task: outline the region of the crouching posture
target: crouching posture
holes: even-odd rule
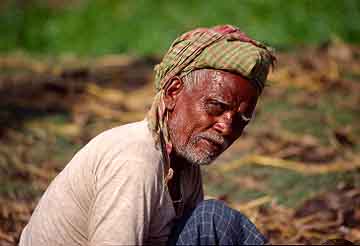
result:
[[[199,28],[184,34],[175,40],[161,62],[155,68],[155,83],[157,92],[150,110],[143,121],[132,123],[105,131],[93,139],[77,153],[64,169],[52,182],[39,202],[29,222],[22,232],[20,246],[77,245],[91,245],[95,246],[147,244],[197,244],[201,245],[214,244],[261,244],[267,241],[246,217],[219,201],[211,200],[203,200],[203,191],[199,166],[209,164],[235,141],[249,122],[265,83],[268,72],[275,59],[267,47],[248,37],[233,26],[227,25],[210,28]]]

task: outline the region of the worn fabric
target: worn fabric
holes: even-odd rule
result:
[[[156,147],[146,121],[138,122],[122,126],[106,131],[93,139],[86,146],[82,148],[52,182],[42,197],[21,235],[20,246],[92,245],[96,246],[115,245],[138,245],[143,243],[157,245],[166,243],[176,215],[172,200],[163,179],[164,166],[160,152]],[[203,195],[200,171],[198,166],[189,166],[180,173],[181,190],[181,207],[184,212],[191,210],[203,199]]]
[[[251,221],[239,212],[228,207],[222,201],[210,200],[206,200],[202,202],[189,214],[180,219],[174,227],[168,243],[169,246],[172,245],[261,245],[267,243],[267,239],[260,233]]]
[[[174,41],[161,62],[155,68],[155,85],[157,93],[155,97],[151,108],[148,114],[149,125],[152,130],[156,142],[164,149],[167,144],[171,144],[167,124],[167,111],[163,100],[164,92],[169,82],[174,76],[178,76],[182,77],[197,69],[207,68],[218,69],[233,72],[241,75],[251,81],[259,93],[263,90],[270,67],[274,64],[275,58],[270,48],[257,41],[250,38],[236,27],[228,25],[209,28],[199,28],[186,33],[182,35]]]
[[[236,27],[229,25],[217,26],[213,28],[199,28],[182,35],[174,41],[161,62],[155,68],[155,85],[157,90],[164,88],[169,80],[175,75],[179,75],[183,76],[194,70],[204,68],[210,68],[224,70],[239,74],[249,79],[260,90],[263,88],[267,74],[275,59],[270,48],[265,46],[259,42],[249,38]]]

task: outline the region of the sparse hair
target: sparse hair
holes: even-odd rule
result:
[[[184,84],[184,88],[188,90],[190,90],[199,85],[200,82],[206,75],[207,70],[205,69],[200,69],[192,71],[191,72],[183,76],[180,76]]]

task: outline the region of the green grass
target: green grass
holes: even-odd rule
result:
[[[74,144],[70,139],[60,136],[57,136],[56,139],[53,150],[54,155],[53,158],[54,161],[63,165],[71,160],[78,150],[80,150],[83,145],[78,143]],[[59,166],[60,171],[63,167],[64,166]]]
[[[253,37],[266,42],[278,48],[285,48],[290,46],[323,42],[335,36],[350,42],[360,42],[360,26],[357,22],[360,18],[360,2],[356,0],[337,1],[329,0],[318,1],[304,0],[299,0],[287,2],[280,0],[267,1],[263,0],[230,0],[223,3],[216,0],[184,0],[180,1],[148,0],[131,1],[127,0],[118,1],[112,0],[89,0],[77,5],[72,5],[62,8],[41,4],[40,1],[32,0],[30,4],[21,7],[13,3],[5,4],[0,11],[0,52],[10,52],[21,49],[27,52],[56,54],[73,53],[87,56],[127,52],[141,55],[156,54],[161,54],[168,48],[172,40],[184,31],[201,26],[209,26],[224,23],[228,23],[236,25]]]
[[[8,198],[26,200],[32,200],[33,198],[41,195],[43,191],[41,189],[37,188],[33,185],[29,185],[29,183],[26,183],[22,180],[15,180],[11,178],[3,178],[0,182],[0,197],[4,197]]]
[[[355,122],[360,122],[360,114],[358,108],[351,106],[351,107],[342,105],[344,99],[349,100],[355,100],[353,95],[349,95],[344,92],[338,91],[327,92],[326,95],[319,91],[317,95],[306,95],[303,89],[295,88],[287,88],[284,94],[279,97],[263,96],[259,104],[260,112],[255,115],[255,119],[251,126],[251,131],[256,131],[264,127],[263,123],[275,117],[279,119],[281,128],[299,135],[307,134],[315,136],[323,144],[329,144],[329,134],[335,130],[345,128],[351,126],[354,138],[360,137],[360,128]],[[300,96],[304,97],[307,104],[298,105],[292,101],[292,97],[298,97]]]
[[[216,172],[216,166],[208,167],[209,171],[204,169],[204,181],[207,195],[218,197],[226,194],[232,201],[243,202],[263,196],[268,195],[274,198],[281,204],[292,207],[299,206],[301,203],[317,194],[324,192],[333,190],[341,183],[352,184],[356,186],[360,186],[360,173],[355,171],[339,173],[333,173],[318,175],[305,175],[289,170],[253,165],[247,165],[240,168],[229,173],[223,173],[223,177],[214,182],[208,174],[212,172]],[[257,181],[264,188],[263,190],[244,188],[234,182],[234,180],[243,178],[250,177]],[[221,165],[222,163],[214,165]]]

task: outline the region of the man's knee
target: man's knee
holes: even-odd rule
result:
[[[222,233],[218,234],[220,241],[222,237],[226,238],[230,238],[235,239],[246,244],[253,242],[255,244],[262,244],[267,241],[265,237],[259,232],[254,224],[244,215],[238,211],[231,208],[226,205],[223,201],[213,200],[205,200],[198,205],[199,211],[201,214],[201,222],[205,225],[211,224],[215,226],[217,231],[222,232]]]
[[[222,201],[213,199],[206,199],[208,200],[204,200],[198,204],[197,208],[206,209],[212,209],[214,210],[223,209],[228,206]]]
[[[198,215],[201,214],[200,218],[207,221],[211,220],[215,224],[219,223],[223,223],[227,224],[232,223],[239,219],[239,217],[245,217],[239,212],[229,207],[222,201],[211,199],[209,200],[205,200],[198,204],[198,205],[194,211],[194,213]]]
[[[228,206],[222,201],[211,199],[209,200],[205,200],[200,203],[194,211],[193,215],[199,217],[203,224],[209,223],[213,224],[217,226],[223,227],[223,226],[235,228],[241,228],[245,227],[248,229],[256,231],[256,227],[245,215],[238,211],[233,209]]]
[[[223,201],[212,199],[207,199],[209,200],[205,200],[198,204],[197,208],[194,210],[199,210],[203,212],[205,211],[206,213],[213,214],[223,214],[230,215],[234,213],[238,214],[242,214],[226,205]]]
[[[205,244],[213,244],[211,242],[216,242],[216,244],[263,244],[267,240],[257,230],[254,224],[245,216],[238,211],[227,206],[223,201],[214,200],[205,200],[198,204],[198,205],[184,224],[187,229],[180,233],[180,237],[188,237],[194,239],[194,243],[199,242],[196,240],[199,240]]]

